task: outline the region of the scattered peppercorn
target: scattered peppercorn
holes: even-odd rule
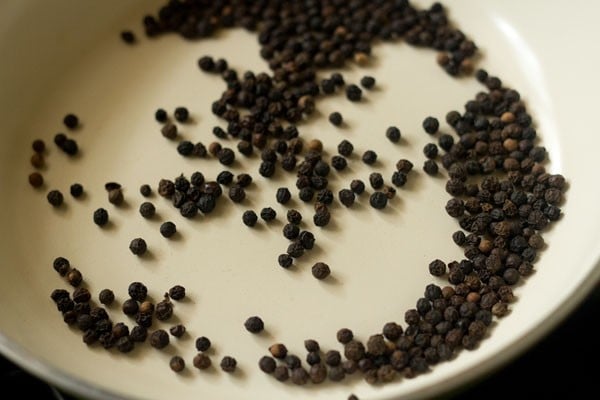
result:
[[[335,126],[340,126],[343,122],[343,118],[340,112],[332,112],[329,116],[329,122]]]
[[[198,353],[193,359],[193,366],[199,369],[202,370],[209,368],[212,364],[211,360],[209,356],[203,353]]]
[[[43,176],[39,173],[38,172],[34,172],[29,175],[28,180],[31,186],[35,188],[38,188],[42,186],[44,182]]]
[[[357,85],[353,84],[349,84],[346,88],[346,95],[347,99],[353,102],[357,102],[361,100],[362,96],[362,91]]]
[[[169,331],[173,337],[179,338],[183,336],[185,334],[186,330],[185,326],[181,324],[177,324],[177,325],[171,327],[169,330]]]
[[[118,206],[124,203],[124,197],[121,189],[119,188],[117,189],[112,189],[108,191],[108,201],[112,204]]]
[[[168,122],[161,128],[161,132],[164,137],[168,139],[173,140],[177,137],[178,133],[178,131],[177,126],[172,123]]]
[[[270,374],[274,372],[276,367],[276,363],[274,359],[272,357],[266,356],[262,356],[260,359],[258,364],[260,369],[265,373]]]
[[[183,358],[179,356],[175,355],[171,359],[169,363],[170,368],[175,372],[179,373],[180,372],[185,368],[185,362]]]
[[[161,349],[165,347],[169,344],[169,337],[168,333],[164,330],[163,329],[159,329],[155,331],[150,335],[150,343],[152,347],[159,349]]]
[[[387,207],[388,197],[382,192],[377,191],[372,193],[370,197],[369,202],[372,207],[376,209],[382,209],[386,207],[386,205]]]
[[[145,218],[152,218],[155,214],[156,210],[154,205],[152,203],[148,202],[144,202],[140,205],[139,210],[140,214]]]
[[[177,231],[176,226],[173,222],[169,221],[162,223],[159,229],[162,236],[166,238],[170,238],[175,235]]]
[[[276,211],[270,207],[267,207],[262,209],[260,215],[263,220],[268,222],[274,220],[276,217]]]
[[[184,299],[186,295],[186,292],[184,287],[180,285],[176,285],[169,289],[169,290],[168,294],[170,298],[174,300],[179,301]]]
[[[234,372],[236,369],[237,363],[236,359],[230,356],[224,356],[221,361],[220,366],[223,371],[230,373]]]
[[[439,123],[437,119],[433,117],[429,116],[424,119],[422,126],[426,133],[430,134],[434,134],[438,131],[439,127]]]
[[[252,333],[258,333],[264,330],[264,323],[260,317],[256,316],[252,316],[247,319],[244,324],[246,330]]]
[[[249,227],[252,227],[256,225],[258,218],[257,214],[252,210],[248,210],[243,213],[242,220],[245,225]]]
[[[147,252],[147,245],[144,239],[142,238],[134,238],[130,243],[129,248],[131,252],[135,255],[141,256],[142,255]]]
[[[186,107],[180,106],[181,107],[176,107],[174,111],[174,116],[177,121],[183,123],[188,121],[189,117],[189,112],[187,108]]]
[[[63,203],[63,196],[61,192],[57,190],[52,190],[48,192],[47,197],[47,201],[54,207],[58,207],[62,205]]]
[[[395,143],[399,142],[401,137],[401,133],[399,129],[398,128],[394,126],[389,126],[391,127],[388,127],[385,134],[388,139],[392,142]]]
[[[83,277],[81,273],[78,269],[74,268],[73,268],[67,273],[66,277],[68,282],[71,286],[75,287],[79,286],[82,282],[83,281]]]
[[[108,289],[104,289],[100,291],[99,296],[99,300],[101,304],[106,305],[110,305],[114,302],[115,298],[115,296],[112,290]]]
[[[34,152],[38,153],[42,153],[44,152],[46,147],[44,141],[40,139],[37,139],[32,142],[32,148]]]
[[[121,32],[120,36],[123,42],[127,44],[132,44],[136,41],[134,33],[131,31],[127,30]]]
[[[311,270],[314,277],[319,280],[323,280],[329,276],[331,272],[329,266],[326,264],[322,262],[318,262],[313,265],[313,266]]]
[[[203,352],[207,351],[211,346],[211,342],[207,337],[201,336],[203,337],[198,337],[195,342],[195,346],[198,351]]]
[[[277,189],[276,196],[276,201],[281,204],[286,204],[291,198],[291,194],[288,188],[284,187],[282,187]]]
[[[288,254],[280,254],[278,257],[278,261],[279,265],[283,268],[288,268],[292,265],[293,261],[292,257]]]
[[[71,114],[67,114],[63,119],[63,122],[66,127],[70,129],[74,129],[78,126],[79,122],[79,121],[78,117],[74,114],[70,113]]]
[[[368,150],[363,153],[362,160],[365,164],[369,165],[373,165],[377,160],[377,155],[374,151],[370,150]]]
[[[371,76],[363,76],[360,81],[361,86],[362,86],[366,89],[371,89],[375,86],[376,80]]]
[[[434,160],[429,159],[424,162],[423,169],[428,175],[432,175],[432,176],[437,174],[439,170],[439,168],[437,164]]]

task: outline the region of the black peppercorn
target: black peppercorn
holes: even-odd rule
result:
[[[374,172],[369,175],[369,181],[371,185],[374,189],[379,189],[383,186],[384,182],[383,178],[381,174],[376,172]]]
[[[357,85],[353,84],[349,84],[346,88],[346,95],[347,99],[353,102],[357,102],[361,100],[362,96],[362,91]]]
[[[354,146],[347,140],[343,140],[343,141],[339,143],[337,148],[340,155],[347,157],[349,157],[352,153],[354,149]]]
[[[424,119],[422,126],[426,133],[431,134],[433,134],[437,132],[439,128],[439,123],[437,119],[433,117],[429,116]]]
[[[184,287],[180,285],[176,285],[172,287],[171,287],[168,292],[169,297],[174,300],[179,301],[184,299],[186,295],[186,292]]]
[[[78,183],[75,183],[70,186],[70,193],[73,197],[78,198],[83,194],[83,187],[82,185]]]
[[[363,153],[362,160],[365,164],[371,165],[375,163],[377,160],[377,155],[374,151],[370,150],[368,150]]]
[[[78,269],[74,268],[67,273],[66,278],[68,282],[71,286],[76,287],[80,285],[83,280],[82,274],[81,273]]]
[[[136,42],[135,36],[133,32],[128,30],[127,30],[120,32],[120,36],[123,42],[127,44],[132,44]]]
[[[389,127],[388,127],[385,134],[388,139],[392,142],[395,143],[399,142],[400,138],[401,138],[401,134],[400,130],[396,127],[395,126],[391,126]]]
[[[287,348],[284,344],[280,343],[275,343],[277,344],[274,344],[269,347],[269,351],[272,355],[274,357],[278,359],[283,359],[286,357],[287,353]]]
[[[131,316],[136,315],[139,309],[139,306],[136,300],[132,299],[128,299],[123,302],[122,306],[122,310],[124,314]]]
[[[131,252],[135,255],[141,256],[142,255],[147,252],[147,245],[144,239],[142,238],[134,238],[130,243],[129,248]]]
[[[106,305],[110,305],[114,302],[115,296],[112,290],[108,289],[104,289],[100,291],[99,296],[99,300],[101,304]]]
[[[177,121],[183,123],[188,121],[189,116],[189,112],[187,108],[181,106],[174,109],[174,116]]]
[[[313,266],[311,270],[312,274],[316,279],[321,280],[325,279],[329,276],[331,272],[329,266],[326,264],[322,262],[318,262],[313,265]]]
[[[383,192],[379,192],[377,191],[373,193],[372,193],[370,197],[369,202],[372,207],[376,209],[382,209],[386,207],[387,206],[388,198]]]
[[[439,168],[437,164],[434,160],[429,159],[424,162],[423,169],[428,175],[432,175],[432,176],[437,174],[439,170]]]
[[[231,200],[236,203],[240,203],[241,202],[245,199],[246,195],[245,190],[241,187],[237,185],[232,185],[228,191],[228,195]]]
[[[158,108],[155,112],[154,116],[156,121],[163,123],[167,121],[168,120],[168,116],[166,111],[164,109],[160,108]]]
[[[220,366],[223,371],[230,373],[234,372],[236,368],[237,364],[237,362],[235,358],[228,356],[224,356],[221,361]]]
[[[176,226],[173,222],[169,221],[162,223],[160,227],[160,232],[163,237],[168,238],[172,237],[176,232]]]
[[[340,201],[344,206],[349,207],[353,205],[355,200],[355,195],[353,191],[349,189],[343,189],[339,191],[338,196]]]
[[[172,371],[179,373],[180,372],[185,368],[185,362],[183,358],[179,356],[175,355],[177,356],[173,356],[170,360],[169,365]]]
[[[154,206],[152,203],[148,202],[144,202],[140,205],[139,210],[140,214],[145,218],[150,218],[154,216],[156,211]]]
[[[75,129],[79,123],[79,121],[78,117],[74,114],[68,114],[64,117],[63,122],[66,127],[70,129]]]
[[[43,176],[39,173],[37,172],[33,172],[28,176],[28,180],[31,186],[35,188],[38,188],[42,186],[44,182]]]
[[[438,154],[438,146],[433,143],[429,143],[424,146],[423,151],[424,154],[427,158],[432,159],[436,158]]]
[[[260,317],[256,316],[251,316],[253,317],[249,317],[245,322],[244,325],[246,329],[247,330],[252,333],[258,333],[264,330],[264,323]]]
[[[156,306],[155,311],[155,315],[158,320],[163,321],[168,320],[173,314],[173,305],[169,300],[167,297],[166,299],[159,302]]]
[[[260,359],[258,364],[261,371],[265,372],[265,373],[269,374],[273,373],[276,367],[276,363],[274,359],[272,357],[268,356],[262,356]]]
[[[276,211],[270,207],[267,207],[262,209],[260,214],[261,218],[265,221],[271,221],[275,219],[276,217]]]
[[[159,349],[161,349],[165,347],[169,344],[169,337],[168,333],[164,330],[163,329],[159,329],[155,331],[150,335],[150,343],[152,347]]]
[[[334,125],[335,126],[339,126],[343,123],[343,119],[342,115],[338,112],[332,112],[329,116],[328,118],[330,123]]]
[[[69,260],[63,257],[57,257],[53,262],[53,267],[55,271],[59,273],[60,276],[64,276],[69,272],[70,268],[70,264]]]
[[[216,155],[220,163],[224,165],[232,165],[235,160],[235,153],[229,148],[224,147],[219,150]]]
[[[284,187],[282,187],[277,189],[276,196],[276,201],[281,204],[286,204],[291,198],[291,194],[288,188]]]
[[[173,337],[179,338],[183,336],[185,334],[186,330],[185,326],[181,324],[177,324],[177,325],[171,327],[169,330],[169,331]]]
[[[249,227],[254,227],[258,219],[258,217],[254,211],[252,210],[246,210],[243,214],[242,216],[242,220],[245,225]]]
[[[346,344],[350,342],[353,338],[353,333],[350,329],[346,328],[342,328],[337,331],[336,336],[337,340],[342,344]]]
[[[299,236],[300,230],[298,226],[294,224],[290,223],[287,223],[283,228],[283,236],[290,240],[296,239]]]
[[[292,265],[293,261],[292,257],[288,254],[280,254],[278,257],[278,264],[283,268],[288,268]]]
[[[289,372],[287,367],[283,365],[279,365],[274,369],[273,374],[276,380],[281,381],[281,382],[285,381],[290,378],[289,377]]]
[[[371,76],[365,76],[361,78],[360,83],[365,89],[371,89],[375,86],[376,80]]]
[[[229,171],[224,171],[220,172],[217,176],[216,180],[219,184],[224,185],[230,185],[233,180],[233,174]]]
[[[63,201],[63,196],[61,192],[57,190],[52,190],[48,192],[47,197],[47,201],[54,207],[58,207],[62,205]]]
[[[161,133],[164,137],[168,139],[173,140],[177,137],[178,133],[178,131],[177,126],[171,123],[167,122],[161,129]]]

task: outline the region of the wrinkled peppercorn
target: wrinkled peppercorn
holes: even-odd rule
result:
[[[168,238],[172,237],[176,232],[176,226],[173,222],[169,221],[162,223],[159,229],[161,234],[163,237]]]
[[[346,95],[347,99],[353,102],[357,102],[361,100],[362,96],[362,91],[357,85],[353,84],[349,84],[346,88]]]
[[[142,255],[146,253],[147,249],[147,245],[144,239],[142,238],[134,238],[130,243],[129,248],[131,252],[135,255],[141,256]]]
[[[313,265],[313,266],[311,270],[312,274],[316,279],[321,280],[325,279],[329,276],[331,272],[329,266],[326,264],[322,262],[318,262]]]
[[[252,316],[247,319],[244,324],[246,330],[252,333],[258,333],[264,330],[264,323],[260,317],[256,316]]]
[[[161,349],[165,347],[169,344],[169,337],[168,333],[164,330],[163,329],[159,329],[155,331],[150,335],[150,343],[152,347],[159,349]]]
[[[63,196],[61,192],[57,190],[52,190],[48,192],[47,197],[47,201],[54,207],[58,207],[62,205],[63,203]]]
[[[342,115],[338,112],[332,112],[329,116],[328,118],[330,123],[334,125],[334,126],[338,126],[342,125],[343,121],[343,119]]]

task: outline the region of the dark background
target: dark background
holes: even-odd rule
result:
[[[599,336],[595,327],[600,309],[600,286],[596,288],[572,314],[544,339],[520,357],[492,375],[461,389],[451,395],[446,399],[505,399],[517,396],[521,398],[527,397],[538,398],[588,398],[597,392],[598,378],[592,365],[597,364],[600,356]],[[48,385],[25,372],[4,358],[0,357],[0,387],[4,393],[17,393],[19,398],[56,399]],[[72,400],[67,395],[65,399]]]

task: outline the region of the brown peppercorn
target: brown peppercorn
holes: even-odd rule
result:
[[[271,357],[267,356],[263,356],[259,361],[259,368],[264,372],[268,374],[269,374],[273,373],[276,367],[276,363],[274,359]]]
[[[285,345],[280,343],[275,343],[277,344],[274,344],[269,347],[269,351],[275,358],[282,359],[286,357],[287,353],[287,349]]]
[[[319,364],[315,364],[311,366],[309,373],[310,377],[312,383],[317,384],[324,382],[327,377],[327,369],[325,365],[320,363]]]
[[[349,360],[358,361],[362,359],[365,355],[365,348],[362,342],[356,340],[352,340],[344,345],[344,353],[345,357]]]
[[[231,373],[235,371],[237,366],[237,362],[236,359],[230,356],[224,356],[221,361],[220,364],[221,369],[226,372]]]
[[[367,351],[371,354],[376,356],[383,355],[388,349],[384,336],[380,334],[376,334],[369,337],[367,344]]]
[[[172,357],[169,363],[171,370],[178,373],[182,371],[185,367],[185,362],[183,358],[177,355]]]
[[[79,286],[82,283],[83,279],[81,272],[78,269],[74,268],[67,273],[66,277],[69,284],[75,287]]]
[[[195,355],[193,359],[193,366],[199,369],[202,370],[206,369],[210,367],[212,363],[210,357],[204,353],[199,353]]]
[[[321,153],[323,149],[323,145],[321,141],[317,139],[313,139],[308,142],[307,146],[309,150],[314,152]]]
[[[353,338],[353,333],[350,329],[346,328],[341,328],[343,329],[339,329],[336,335],[337,340],[342,344],[346,344],[350,342]]]
[[[289,373],[288,368],[284,365],[279,365],[274,369],[273,374],[275,378],[276,379],[281,382],[287,381],[289,378]]]
[[[328,265],[322,262],[318,262],[313,265],[312,270],[312,274],[316,279],[321,280],[325,279],[326,278],[330,275],[330,269]]]
[[[121,189],[117,189],[112,189],[108,191],[108,200],[110,203],[118,206],[122,204],[124,200],[124,197]]]
[[[161,349],[165,347],[169,344],[169,337],[168,333],[164,330],[163,329],[159,329],[155,331],[150,335],[150,343],[152,347],[159,349]]]
[[[28,176],[28,180],[31,186],[35,188],[38,188],[42,186],[44,182],[43,176],[39,173],[37,172],[33,172]]]
[[[42,168],[45,164],[44,156],[40,153],[34,153],[31,157],[30,159],[31,165],[37,169],[38,169]]]
[[[99,296],[99,300],[101,304],[106,305],[110,305],[114,302],[115,298],[115,296],[112,290],[108,289],[104,289],[100,291]]]

